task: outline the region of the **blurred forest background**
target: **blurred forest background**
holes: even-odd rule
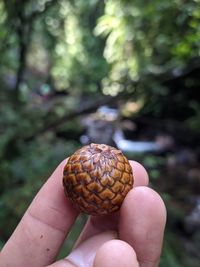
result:
[[[165,267],[200,267],[200,90],[200,0],[154,0],[150,1],[138,0],[14,0],[0,0],[0,175],[0,248],[6,242],[34,195],[58,163],[79,147],[90,142],[105,143],[119,147],[131,159],[139,160],[149,170],[151,185],[162,195],[168,210],[168,220],[162,257],[160,266]],[[66,255],[86,218],[81,216],[70,235],[70,241],[65,244],[60,256]]]

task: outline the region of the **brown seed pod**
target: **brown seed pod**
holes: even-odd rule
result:
[[[121,151],[113,147],[102,144],[89,144],[91,145],[85,146],[78,150],[69,158],[67,163],[64,168],[63,177],[63,183],[66,195],[77,209],[82,212],[93,215],[106,214],[119,210],[126,195],[133,186],[133,178],[132,169],[127,158],[123,155]]]

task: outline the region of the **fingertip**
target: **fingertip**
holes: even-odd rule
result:
[[[137,188],[133,188],[127,195],[122,205],[122,211],[128,209],[133,206],[137,208],[138,204],[141,211],[144,207],[145,210],[151,210],[156,208],[157,206],[156,212],[160,218],[164,221],[166,221],[166,218],[167,214],[165,205],[163,200],[159,194],[154,190],[148,187],[144,186],[138,186]]]
[[[136,235],[138,234],[140,239],[143,237],[145,240],[145,230],[152,229],[158,232],[158,236],[162,237],[163,232],[165,227],[167,214],[165,205],[161,197],[157,192],[150,188],[145,186],[139,186],[132,189],[127,195],[122,205],[120,212],[120,221],[121,227],[126,236],[129,237],[129,231],[133,230]],[[136,226],[132,224],[133,220],[136,223],[139,230],[135,232]]]
[[[129,244],[123,241],[119,240],[112,240],[103,244],[99,249],[96,254],[94,261],[94,267],[103,267],[101,266],[108,267],[112,266],[135,267],[139,267],[135,251],[134,250]]]
[[[149,182],[149,178],[148,174],[146,170],[143,166],[143,165],[136,161],[131,160],[129,161],[132,168],[134,179],[134,187],[139,186],[147,186]]]
[[[154,266],[158,263],[161,252],[164,232],[166,221],[166,209],[163,201],[159,194],[152,189],[144,186],[140,186],[131,190],[128,194],[123,204],[120,212],[119,237],[127,242],[134,247],[138,257],[138,260],[142,266],[142,262],[150,263],[152,264],[148,266]]]

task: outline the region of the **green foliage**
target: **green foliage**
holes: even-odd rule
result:
[[[134,1],[131,3],[128,1],[119,1],[107,0],[105,8],[105,14],[99,20],[96,30],[96,34],[103,34],[107,36],[107,41],[105,49],[105,57],[110,63],[122,61],[121,70],[125,68],[129,71],[130,76],[137,78],[140,73],[150,72],[155,73],[161,73],[174,66],[179,63],[181,58],[184,57],[184,64],[186,58],[198,55],[200,51],[199,38],[199,25],[198,21],[199,17],[198,1],[190,1],[186,4],[181,1],[159,1],[155,0],[144,4],[143,1]],[[175,20],[169,20],[169,17],[173,17]],[[135,59],[135,62],[131,64],[132,59]]]
[[[179,243],[177,247],[177,242],[176,244],[172,244],[173,241],[174,243],[174,239],[172,239],[172,242],[168,241],[165,241],[163,252],[160,263],[160,267],[169,267],[167,266],[179,267],[183,266],[179,259],[180,255],[177,256],[176,253],[177,251],[179,255],[180,254],[179,251],[184,248],[181,248]],[[169,237],[170,234],[166,235]]]
[[[103,57],[103,44],[101,40],[94,35],[93,30],[96,24],[96,19],[98,15],[102,13],[103,10],[101,6],[104,4],[97,1],[85,1],[84,5],[82,1],[75,1],[74,4],[70,4],[66,1],[62,1],[60,8],[60,13],[63,18],[63,23],[62,34],[58,39],[54,55],[54,64],[52,71],[53,76],[57,82],[58,89],[64,89],[68,88],[73,89],[73,92],[83,92],[87,94],[88,92],[93,93],[99,90],[98,84],[105,75],[108,69],[107,63]]]
[[[105,4],[105,14],[99,18],[95,31],[96,35],[106,37],[106,42],[104,50],[104,55],[111,68],[107,75],[102,81],[102,89],[105,94],[115,95],[125,90],[134,94],[134,97],[141,97],[145,100],[144,113],[153,112],[154,116],[162,116],[168,110],[168,106],[174,104],[184,109],[188,104],[185,99],[185,105],[181,106],[182,101],[178,95],[180,94],[184,95],[183,90],[190,90],[189,86],[176,88],[176,92],[171,91],[161,82],[170,79],[169,74],[171,71],[180,70],[189,64],[188,62],[193,58],[199,57],[200,53],[200,46],[199,39],[200,35],[199,20],[199,1],[171,1],[166,0],[162,1],[155,0],[146,2],[142,1],[119,1],[108,0]],[[177,98],[173,95],[177,94]]]

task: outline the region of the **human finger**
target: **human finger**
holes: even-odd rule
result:
[[[139,267],[135,251],[133,249],[129,244],[123,241],[119,240],[112,240],[103,244],[99,249],[96,254],[94,261],[94,267],[122,267],[120,266],[127,267]]]
[[[131,245],[134,249],[137,255],[138,261],[141,267],[157,267],[159,263],[160,253],[161,255],[162,244],[166,219],[166,209],[164,204],[160,196],[153,190],[147,187],[136,187],[135,189],[130,191],[127,196],[124,202],[120,211],[119,234],[119,238],[125,241]]]
[[[115,213],[101,216],[90,216],[78,240],[77,241],[75,246],[79,244],[90,237],[103,231],[109,230],[113,230],[117,231],[118,227],[119,217],[119,212]],[[149,181],[148,180],[148,176],[147,172],[143,166],[139,163],[135,161],[130,161],[130,163],[132,167],[134,179],[134,187],[139,186],[147,186]]]
[[[53,262],[65,238],[76,218],[78,213],[71,205],[65,196],[62,184],[63,168],[66,163],[65,159],[57,168],[38,193],[25,213],[21,221],[8,241],[1,252],[0,259],[0,267],[6,266],[9,267],[21,267],[23,266],[36,267],[44,266]]]
[[[86,240],[74,249],[66,258],[59,261],[53,264],[48,266],[49,267],[93,267],[93,264],[96,253],[101,246],[105,243],[110,240],[116,239],[117,237],[117,233],[113,231],[107,231],[100,234],[94,236]]]
[[[131,160],[129,160],[130,166],[131,164],[134,180],[134,187],[141,186],[148,186],[149,182],[149,178],[148,174],[146,170],[139,162]]]

